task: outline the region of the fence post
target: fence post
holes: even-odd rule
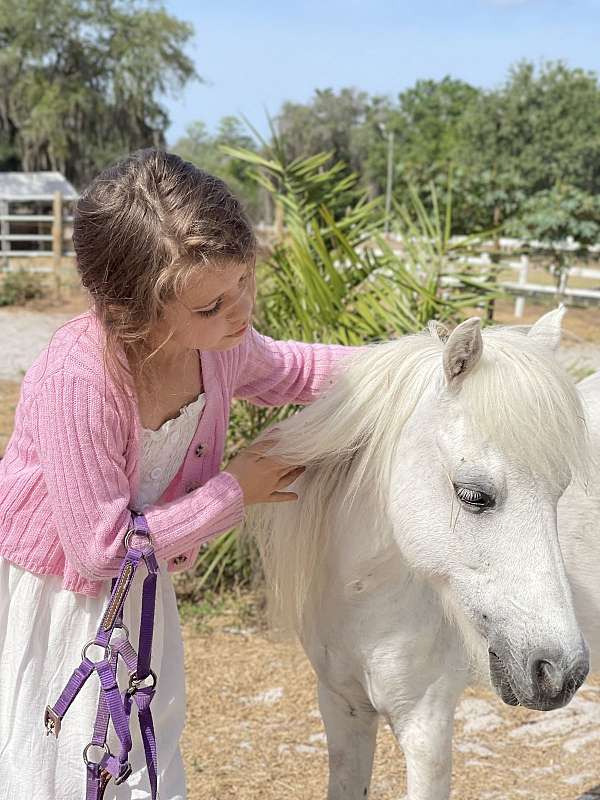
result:
[[[528,276],[529,257],[526,255],[521,255],[520,262],[519,279],[518,281],[519,285],[526,285]],[[515,301],[514,316],[520,318],[523,316],[525,307],[525,295],[519,295]]]
[[[10,232],[10,222],[3,218],[9,215],[9,203],[5,200],[0,200],[0,215],[2,219],[0,222],[0,234],[2,238],[0,242],[0,250],[2,253],[2,266],[7,268],[9,264],[9,256],[10,244],[8,239],[6,238]]]
[[[62,260],[63,248],[63,200],[61,192],[58,191],[53,194],[53,211],[52,234],[53,258],[53,265],[56,291],[58,296],[60,289],[60,269]]]
[[[557,292],[558,296],[557,300],[561,302],[563,300],[569,277],[569,267],[567,266],[560,274],[559,284]]]

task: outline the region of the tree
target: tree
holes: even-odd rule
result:
[[[420,80],[413,86],[400,94],[398,108],[394,115],[397,119],[395,125],[403,170],[417,183],[426,182],[439,172],[447,172],[448,164],[456,159],[461,120],[467,107],[480,96],[480,91],[463,81],[446,76],[440,81]]]
[[[308,105],[286,102],[276,118],[276,128],[285,145],[287,157],[291,160],[317,154],[323,152],[331,152],[331,163],[343,162],[350,171],[360,166],[353,142],[353,131],[364,123],[369,105],[368,93],[352,88],[344,88],[337,95],[330,87],[322,90],[317,89],[313,98]]]
[[[592,196],[570,185],[557,183],[552,189],[544,189],[526,200],[520,209],[518,216],[508,222],[505,228],[507,233],[520,237],[538,240],[545,243],[553,258],[550,270],[555,276],[559,288],[577,254],[574,249],[564,249],[568,240],[574,240],[584,251],[586,245],[595,244],[600,240],[600,196]]]
[[[448,173],[453,172],[452,202],[454,209],[453,222],[455,232],[464,232],[462,225],[464,200],[461,170],[456,167],[461,121],[469,105],[477,100],[482,92],[464,81],[445,76],[441,81],[420,80],[413,86],[398,95],[398,106],[391,108],[386,128],[394,131],[395,172],[394,178],[395,196],[398,201],[404,202],[412,187],[418,187],[420,200],[429,211],[433,213],[431,187],[434,186],[439,197],[445,202],[450,202],[447,192],[448,188]],[[380,175],[383,175],[383,152],[380,157]],[[466,231],[476,229],[472,223]]]
[[[228,155],[224,148],[229,147],[252,151],[256,151],[256,145],[252,137],[246,133],[239,120],[234,115],[221,118],[216,134],[211,137],[204,122],[196,121],[187,126],[185,134],[172,145],[172,151],[204,170],[223,179],[231,189],[244,203],[251,217],[258,221],[261,215],[260,192],[256,182],[249,177],[249,169],[247,164]]]
[[[148,0],[58,0],[50,4],[42,0],[0,0],[0,166],[7,168],[18,166],[26,170],[55,169],[62,171],[78,186],[83,185],[100,169],[120,156],[142,146],[164,146],[168,116],[159,98],[181,89],[188,81],[197,77],[192,61],[182,50],[194,32],[190,25],[175,18]]]
[[[486,226],[499,224],[518,211],[526,197],[538,192],[551,189],[557,181],[564,181],[589,193],[600,193],[600,88],[596,74],[577,69],[570,69],[560,62],[544,64],[537,72],[532,63],[522,62],[511,69],[505,85],[497,90],[483,93],[467,106],[460,125],[458,160],[463,169],[463,179],[466,190],[475,200],[475,224]]]

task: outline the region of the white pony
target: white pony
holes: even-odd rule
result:
[[[586,418],[593,452],[598,456],[594,463],[595,469],[587,490],[577,483],[571,484],[559,502],[558,511],[559,538],[575,603],[576,615],[591,653],[591,659],[594,670],[600,669],[600,371],[576,385],[586,411]]]
[[[573,383],[552,356],[560,336],[561,310],[543,316],[527,335],[509,328],[481,329],[478,317],[463,322],[451,334],[432,322],[428,332],[372,346],[357,354],[322,399],[279,425],[280,443],[270,451],[289,464],[306,464],[307,470],[294,486],[299,502],[256,507],[248,523],[257,539],[278,622],[296,631],[318,676],[319,702],[328,740],[330,774],[328,800],[364,800],[368,793],[379,716],[386,718],[406,755],[409,800],[444,800],[450,793],[452,725],[456,701],[475,674],[488,675],[503,701],[545,711],[567,704],[588,673],[588,652],[577,623],[557,534],[557,503],[570,481],[586,481],[591,464],[582,406]]]

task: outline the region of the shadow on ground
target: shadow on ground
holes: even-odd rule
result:
[[[578,796],[576,800],[598,800],[600,797],[600,785],[596,785],[598,786],[593,787],[588,790],[583,794]]]

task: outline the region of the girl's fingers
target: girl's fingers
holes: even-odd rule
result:
[[[286,502],[298,500],[298,495],[293,492],[284,492],[276,491],[271,494],[267,502]]]
[[[287,464],[283,467],[278,467],[277,470],[280,475],[290,475],[294,472],[303,472],[307,468],[300,464],[296,464],[292,466],[291,464]]]
[[[259,460],[268,457],[264,454],[275,444],[276,444],[276,440],[272,439],[265,439],[258,442],[254,442],[246,448],[245,452],[256,456]]]
[[[280,489],[281,488],[292,483],[305,471],[305,467],[300,467],[285,473],[284,475],[280,476],[277,485]]]

